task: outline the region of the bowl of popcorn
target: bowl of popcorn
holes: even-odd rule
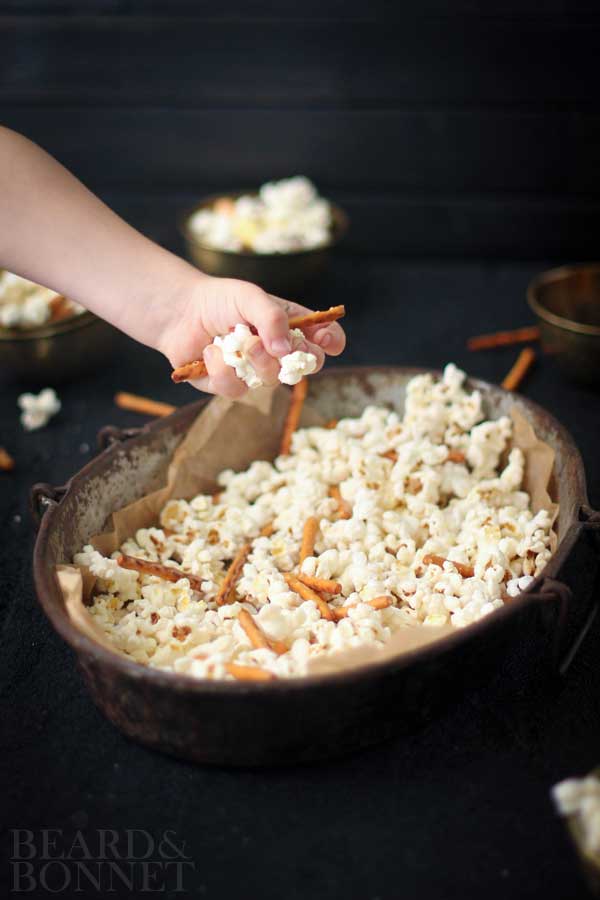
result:
[[[589,886],[596,895],[600,895],[600,770],[596,769],[584,777],[569,777],[552,788],[552,795],[558,814],[566,819],[571,837],[576,849]]]
[[[256,283],[271,293],[297,297],[310,286],[325,269],[333,246],[342,238],[348,227],[347,215],[338,207],[319,195],[315,186],[305,176],[296,177],[266,183],[254,192],[247,191],[208,197],[183,218],[181,227],[190,259],[204,271],[212,275],[237,278]]]
[[[103,452],[63,486],[37,485],[31,501],[41,521],[33,559],[37,597],[53,625],[74,650],[88,688],[104,713],[127,735],[151,747],[198,762],[227,765],[262,765],[306,761],[350,752],[428,721],[444,703],[457,703],[474,678],[479,688],[511,660],[546,659],[550,673],[572,654],[594,609],[594,580],[598,562],[591,540],[595,517],[588,505],[581,457],[567,432],[545,411],[524,398],[484,382],[470,380],[452,364],[441,373],[390,367],[331,370],[303,379],[293,387],[254,387],[241,403],[219,398],[192,404],[135,432],[110,429],[102,435]],[[577,566],[566,565],[577,547]]]
[[[115,332],[111,327],[78,304],[54,291],[8,271],[0,269],[0,371],[2,379],[16,379],[29,382],[60,381],[89,367],[107,355]]]

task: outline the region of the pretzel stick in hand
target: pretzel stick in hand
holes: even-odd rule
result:
[[[345,307],[341,305],[322,311],[318,311],[290,318],[288,324],[290,329],[296,328],[303,329],[319,324],[327,324],[336,321],[345,315]],[[199,359],[185,364],[174,369],[171,375],[172,380],[176,383],[203,378],[207,376],[207,369],[203,360]]]
[[[290,451],[293,433],[297,429],[305,399],[308,391],[308,383],[307,378],[303,378],[292,388],[292,395],[284,426],[280,448],[280,455],[289,455]]]
[[[188,579],[191,588],[196,591],[202,592],[202,579],[195,576],[180,569],[164,565],[160,563],[126,555],[121,554],[116,559],[117,565],[122,568],[158,577],[164,580],[174,583],[184,578]]]
[[[250,544],[246,543],[240,549],[232,561],[218,592],[216,598],[217,605],[221,606],[232,602],[236,583],[240,575],[250,550]]]

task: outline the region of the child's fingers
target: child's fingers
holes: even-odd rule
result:
[[[203,357],[208,371],[208,385],[205,389],[213,393],[232,399],[236,399],[244,395],[247,390],[246,385],[237,377],[233,368],[225,364],[220,349],[213,345],[209,345],[205,348]]]
[[[326,325],[317,325],[305,328],[303,332],[310,341],[319,346],[329,355],[338,355],[342,353],[345,347],[346,339],[344,330],[337,321]],[[305,315],[313,311],[292,301],[287,301],[273,295],[272,299],[285,310],[288,318]]]
[[[257,336],[247,343],[247,353],[252,366],[263,382],[268,385],[273,385],[277,383],[280,366],[278,360],[276,359],[267,352],[260,337]]]
[[[316,357],[317,365],[315,372],[319,371],[323,367],[325,360],[325,355],[322,349],[316,344],[309,341],[305,341],[299,345],[297,349],[304,352],[311,353]]]
[[[266,350],[271,356],[279,358],[292,350],[289,338],[288,317],[284,307],[275,301],[269,295],[258,289],[245,293],[242,299],[238,304],[238,311],[244,319],[256,328]]]

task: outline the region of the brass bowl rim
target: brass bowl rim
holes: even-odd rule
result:
[[[547,270],[534,277],[528,284],[526,295],[529,306],[540,319],[558,328],[576,333],[600,338],[600,326],[590,325],[566,318],[550,311],[541,303],[537,296],[540,288],[550,283],[566,280],[574,274],[586,271],[600,275],[600,264],[571,264]]]
[[[82,313],[76,313],[55,323],[49,323],[32,329],[7,329],[0,326],[0,343],[15,343],[63,336],[91,325],[99,321],[99,317],[85,309]]]
[[[219,248],[202,242],[195,237],[188,226],[189,220],[194,213],[213,204],[221,198],[236,199],[244,195],[257,196],[257,189],[240,190],[226,193],[221,192],[205,196],[202,200],[179,216],[177,222],[178,229],[186,241],[195,247],[235,258],[239,257],[257,260],[280,260],[292,257],[296,258],[326,250],[338,244],[347,232],[349,227],[349,217],[345,210],[337,204],[325,198],[329,204],[332,212],[333,227],[330,239],[324,244],[314,247],[286,252],[258,253],[250,251],[237,251]]]

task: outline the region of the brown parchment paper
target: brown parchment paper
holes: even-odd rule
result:
[[[140,528],[149,527],[157,522],[162,508],[169,499],[190,499],[200,493],[210,493],[215,490],[217,475],[228,467],[240,472],[256,459],[273,460],[277,454],[282,430],[291,395],[285,387],[259,389],[250,393],[240,402],[215,397],[201,412],[176,450],[168,469],[166,484],[158,490],[113,513],[107,530],[91,539],[90,543],[105,556],[109,556]],[[325,674],[348,668],[382,661],[416,649],[453,633],[456,629],[450,626],[418,626],[404,628],[393,634],[385,646],[365,646],[318,657],[308,663],[308,674]],[[512,447],[521,448],[525,458],[523,489],[530,494],[533,512],[548,509],[554,522],[558,513],[558,504],[552,501],[548,491],[556,454],[549,445],[538,439],[532,426],[517,408],[513,407],[511,414],[513,425]],[[120,653],[106,638],[85,605],[93,591],[94,577],[74,566],[62,565],[57,567],[57,576],[67,611],[73,623],[90,638],[115,653]],[[306,403],[300,421],[300,427],[324,425],[324,418]],[[556,549],[557,537],[553,531],[552,552]]]

